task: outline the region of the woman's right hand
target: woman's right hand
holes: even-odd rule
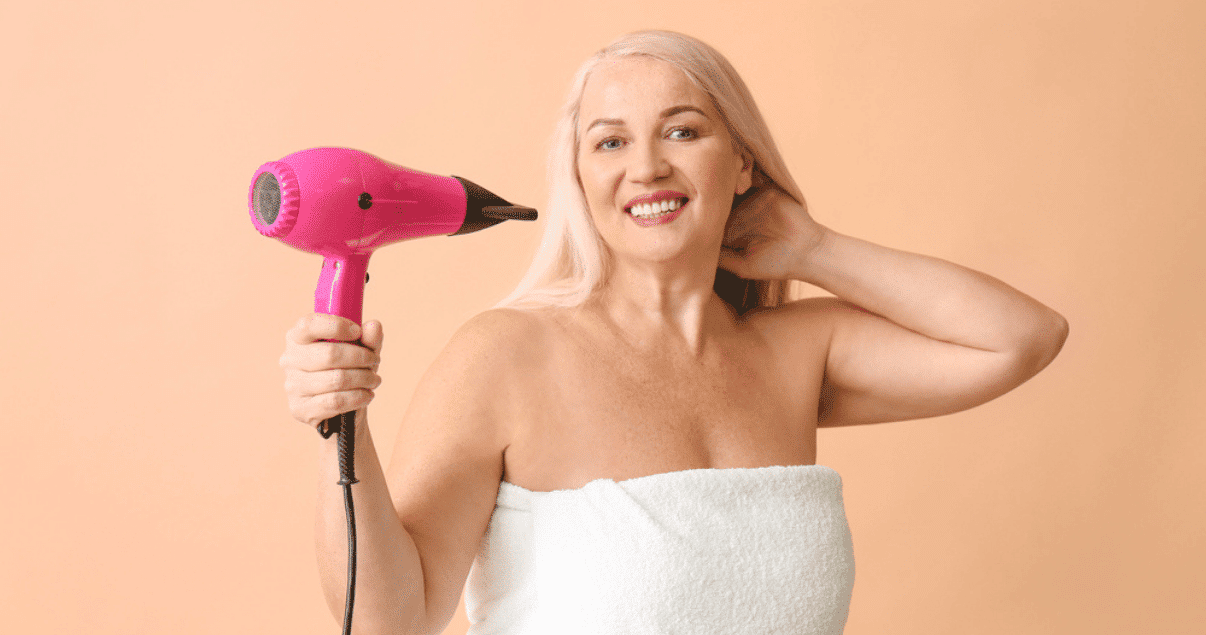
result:
[[[285,350],[280,359],[280,365],[285,372],[284,385],[290,411],[294,418],[316,429],[325,420],[343,413],[367,407],[382,379],[377,373],[383,336],[382,325],[376,321],[366,322],[363,327],[348,319],[328,314],[314,313],[303,318],[287,333]]]

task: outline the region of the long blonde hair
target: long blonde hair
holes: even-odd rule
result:
[[[592,222],[577,171],[579,111],[584,88],[592,71],[602,60],[627,56],[648,56],[674,65],[711,98],[738,149],[753,158],[753,185],[734,205],[766,187],[778,187],[804,205],[803,194],[791,176],[746,85],[726,58],[708,44],[686,35],[667,31],[640,31],[623,36],[585,61],[576,74],[553,135],[548,162],[549,199],[543,211],[546,223],[542,239],[528,270],[515,289],[494,307],[579,306],[607,279],[611,255]],[[740,314],[753,308],[779,305],[788,300],[788,281],[745,280],[718,267],[715,291]]]

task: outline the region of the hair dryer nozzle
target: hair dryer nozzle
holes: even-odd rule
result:
[[[506,220],[537,220],[537,211],[531,208],[514,205],[498,196],[464,178],[453,176],[463,185],[466,195],[466,208],[464,220],[460,229],[449,235],[460,235],[474,232],[494,225]]]
[[[510,206],[491,206],[482,208],[481,214],[488,218],[503,220],[519,220],[532,221],[537,219],[537,209],[522,206],[512,205]]]

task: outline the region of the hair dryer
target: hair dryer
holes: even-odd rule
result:
[[[456,235],[474,232],[509,219],[535,220],[538,212],[531,208],[515,206],[466,179],[433,175],[392,164],[359,150],[340,148],[317,148],[295,152],[279,160],[266,163],[255,172],[249,194],[249,207],[253,224],[264,236],[275,237],[298,249],[325,256],[315,293],[315,311],[342,316],[360,324],[369,257],[375,249],[399,241],[433,235]],[[338,428],[337,417],[326,421],[320,431],[327,437]]]
[[[515,206],[466,179],[433,175],[395,165],[361,151],[342,148],[316,148],[297,152],[262,166],[255,172],[248,197],[253,224],[265,236],[275,237],[298,249],[324,255],[324,263],[315,294],[315,311],[338,315],[360,323],[368,260],[375,249],[398,241],[434,235],[458,235],[474,232],[507,220],[536,220],[537,211],[528,207]]]
[[[375,249],[399,241],[433,235],[456,235],[474,232],[506,220],[536,220],[535,209],[513,205],[466,179],[433,175],[389,163],[362,151],[340,148],[316,148],[297,152],[261,166],[254,174],[249,194],[249,207],[253,224],[265,236],[274,237],[300,250],[321,254],[325,258],[315,293],[315,312],[338,315],[360,323],[369,258]],[[350,633],[355,589],[356,556],[354,511],[350,486],[357,481],[353,472],[354,411],[324,421],[319,431],[325,438],[338,431],[340,472],[347,514],[349,547],[347,591],[343,633]]]

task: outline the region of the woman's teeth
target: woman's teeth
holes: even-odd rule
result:
[[[634,217],[643,218],[652,218],[664,215],[674,211],[681,207],[685,203],[686,199],[673,199],[653,203],[636,205],[632,206],[629,211]]]

